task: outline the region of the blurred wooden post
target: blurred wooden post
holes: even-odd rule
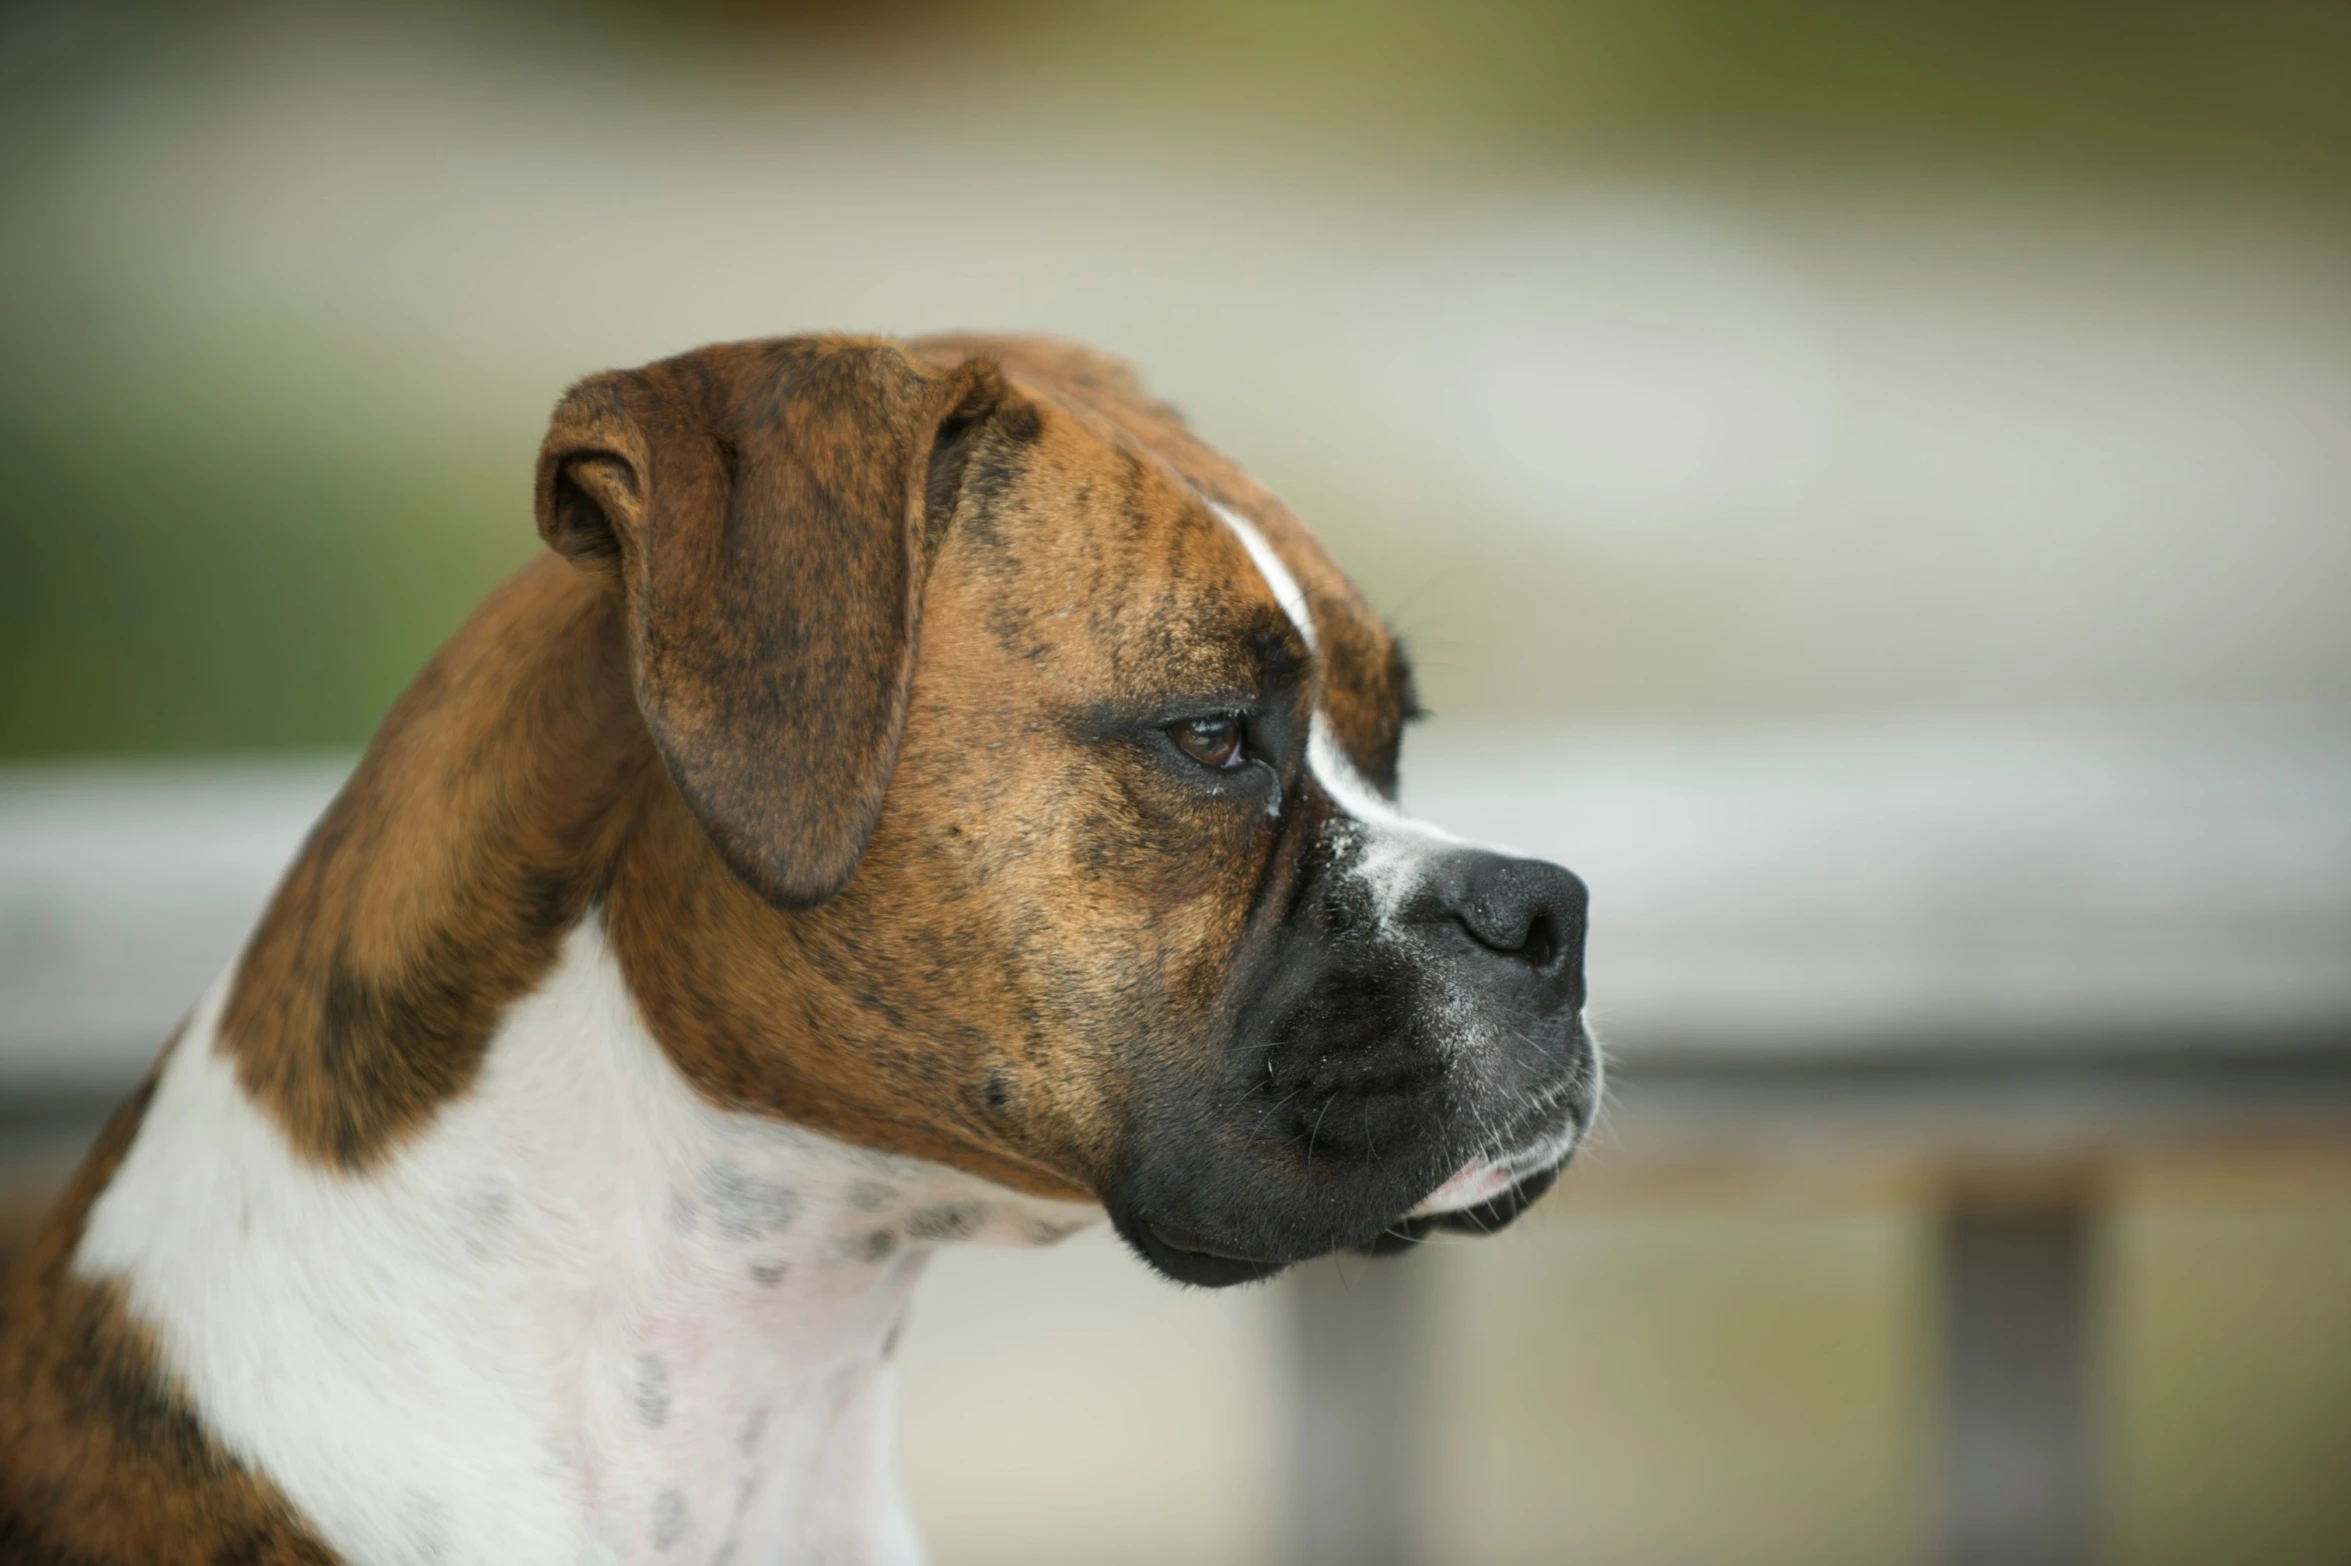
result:
[[[1331,1258],[1299,1268],[1291,1282],[1294,1380],[1289,1501],[1289,1559],[1297,1566],[1415,1566],[1429,1557],[1423,1546],[1420,1488],[1426,1469],[1426,1308],[1422,1271],[1432,1258],[1408,1255],[1393,1259]]]
[[[2092,1216],[2077,1200],[2018,1206],[1956,1204],[1943,1221],[1940,1247],[1943,1320],[1943,1558],[1947,1566],[2086,1566],[2093,1551],[2096,1475],[2092,1405]]]

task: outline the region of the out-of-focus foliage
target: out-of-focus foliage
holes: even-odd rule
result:
[[[101,415],[58,424],[15,405],[1,412],[0,585],[0,754],[305,747],[356,742],[495,578],[531,548],[525,476],[481,477],[437,460],[367,448],[342,450],[205,420],[197,408],[182,422],[109,428]],[[515,503],[494,510],[483,503],[504,490]]]
[[[710,261],[733,268],[729,308],[644,315],[724,336],[816,326],[1018,325],[1100,335],[1168,378],[1218,438],[1296,500],[1410,634],[1439,696],[1545,709],[2033,698],[2035,658],[2078,670],[2054,700],[2328,698],[2310,602],[2339,586],[2322,536],[2339,483],[2311,465],[2339,399],[2323,342],[2247,400],[2225,388],[2056,475],[2083,484],[2230,405],[2297,445],[2284,504],[2253,491],[2139,516],[2151,487],[2083,490],[2077,532],[1970,531],[1943,492],[2008,484],[2055,517],[2068,514],[2044,469],[1937,475],[1982,444],[1967,420],[1937,413],[1971,327],[1857,311],[1840,344],[1910,377],[1905,428],[1955,431],[1893,479],[1866,475],[1877,382],[1830,385],[1803,311],[1851,283],[1803,275],[1705,210],[1649,201],[1692,170],[1735,169],[1752,208],[1797,211],[1771,192],[1861,183],[1938,208],[1951,190],[2032,188],[2068,218],[2111,198],[2208,213],[2251,202],[2321,234],[2343,222],[2351,170],[2351,8],[2259,0],[2231,5],[1821,0],[1373,0],[1337,7],[1282,0],[832,0],[285,6],[19,1],[0,15],[0,463],[0,755],[353,744],[488,584],[533,548],[524,496],[535,420],[568,374],[685,345],[669,335],[589,330],[645,301],[717,297]],[[1638,456],[1685,397],[1751,462],[1818,436],[1833,497],[1790,486],[1781,517],[1574,535],[1595,484],[1544,480],[1613,442]],[[2166,381],[2132,414],[2095,409],[2096,387],[2149,382],[2122,364],[2076,376],[2180,298],[2196,256],[2096,342],[2024,313],[1974,369],[1972,419],[2006,376],[2116,426],[2194,379],[2205,322],[2164,345]],[[442,295],[481,315],[607,263],[605,238],[628,250],[569,355],[527,359],[485,331],[474,377],[318,326],[432,319]],[[1540,407],[1517,389],[1593,344],[1660,373],[1625,393],[1657,406],[1628,419],[1605,384]],[[1331,200],[1279,236],[1135,216],[1190,179],[1189,211]],[[392,60],[357,111],[288,39],[341,30],[338,61]],[[890,287],[810,287],[858,271],[842,230],[892,207]],[[205,215],[300,187],[267,240],[191,253],[246,219]],[[1495,498],[1450,490],[1464,467],[1503,474],[1549,535],[1501,528]],[[278,248],[312,291],[306,310],[274,313],[250,262]],[[761,248],[823,256],[763,297],[743,287]],[[788,163],[809,236],[739,177]],[[2165,631],[2200,578],[2222,602],[2196,626],[2209,658]],[[1059,270],[1051,286],[1008,286],[1007,235]],[[1324,385],[1393,403],[1383,427],[1342,404],[1303,412]],[[911,204],[962,184],[974,206],[929,227]],[[517,262],[553,213],[566,225],[552,265]],[[2220,489],[2263,466],[2238,427]],[[2303,284],[2277,341],[2327,317]],[[1383,364],[1385,310],[1422,309]],[[653,271],[644,233],[668,223],[682,236]],[[1631,190],[1596,218],[1560,195]],[[2293,376],[2323,377],[2297,434]],[[1070,196],[1101,189],[1124,203],[1097,220]],[[472,206],[433,207],[434,164]],[[2220,538],[2249,518],[2275,524],[2242,550]],[[2034,306],[2055,319],[2085,295],[2078,282]],[[1311,332],[1290,306],[1302,293],[1330,302]],[[370,231],[377,180],[404,203]],[[1902,586],[1955,583],[1924,613]],[[929,195],[895,194],[910,166],[930,170]],[[527,390],[480,384],[521,362]],[[1976,268],[2017,267],[2030,236]],[[2229,311],[2268,286],[2241,273]]]
[[[785,44],[810,37],[904,48],[1033,51],[1115,79],[1138,71],[1321,99],[1340,115],[1421,116],[1504,142],[1513,158],[1536,160],[1683,145],[1767,146],[1842,162],[1930,157],[2327,186],[2341,196],[2351,165],[2351,8],[2292,0],[2040,0],[1451,0],[1366,0],[1341,6],[1314,0],[945,0],[691,0],[688,4],[615,5],[605,13],[616,27],[674,27]]]

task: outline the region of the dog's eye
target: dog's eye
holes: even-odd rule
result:
[[[1203,765],[1216,770],[1234,770],[1244,762],[1243,743],[1244,725],[1237,715],[1221,714],[1184,720],[1169,726],[1167,731],[1186,755]]]

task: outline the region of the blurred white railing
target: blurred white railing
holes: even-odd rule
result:
[[[1597,1007],[1629,1051],[1816,1052],[1887,1049],[1929,1036],[2038,1049],[2056,1032],[2134,1041],[2193,1038],[2208,1046],[2351,1020],[2351,725],[2277,720],[2198,724],[2147,722],[1787,726],[1729,731],[1543,737],[1500,730],[1447,736],[1407,773],[1408,803],[1458,830],[1496,837],[1578,868],[1595,891],[1591,962]]]
[[[1459,832],[1563,860],[1594,887],[1590,965],[1595,1012],[1617,1067],[1608,1154],[1614,1164],[1870,1156],[1955,1172],[1946,1240],[1946,1539],[1951,1560],[2070,1561],[2085,1554],[2092,1472],[2082,1247],[2096,1184],[2082,1173],[2135,1138],[2351,1136],[2351,715],[2307,714],[2206,721],[1959,722],[1568,734],[1441,724],[1414,738],[1405,802]],[[348,762],[331,758],[283,763],[27,766],[0,773],[0,1108],[92,1104],[128,1084],[241,937]],[[1376,1274],[1351,1290],[1302,1289],[1304,1429],[1380,1428],[1412,1417],[1395,1374],[1416,1324]],[[1352,1563],[1415,1558],[1406,1446],[1373,1441],[1350,1463],[1300,1452],[1296,1483],[1300,1559]],[[1972,1207],[1963,1180],[1991,1169],[2023,1174],[1995,1208]]]
[[[2205,723],[1804,726],[1584,734],[1440,725],[1414,740],[1406,803],[1454,830],[1567,862],[1595,889],[1591,960],[1596,1016],[1628,1059],[1877,1053],[1930,1041],[2041,1051],[2053,1040],[2225,1049],[2336,1029],[2351,1011],[2351,719]],[[234,948],[348,761],[320,758],[283,762],[20,766],[0,771],[0,1081],[115,1082],[142,1062]]]

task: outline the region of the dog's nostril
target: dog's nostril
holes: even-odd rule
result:
[[[1458,861],[1446,913],[1480,946],[1496,955],[1511,958],[1546,976],[1574,967],[1582,939],[1584,888],[1580,880],[1559,866],[1473,851]]]
[[[1551,920],[1546,914],[1539,912],[1530,920],[1525,938],[1518,953],[1529,965],[1539,970],[1549,968],[1557,953],[1558,943]]]
[[[1536,969],[1548,968],[1557,954],[1558,943],[1550,917],[1539,910],[1518,919],[1500,920],[1468,914],[1461,915],[1460,922],[1478,944],[1499,955],[1518,958]]]

